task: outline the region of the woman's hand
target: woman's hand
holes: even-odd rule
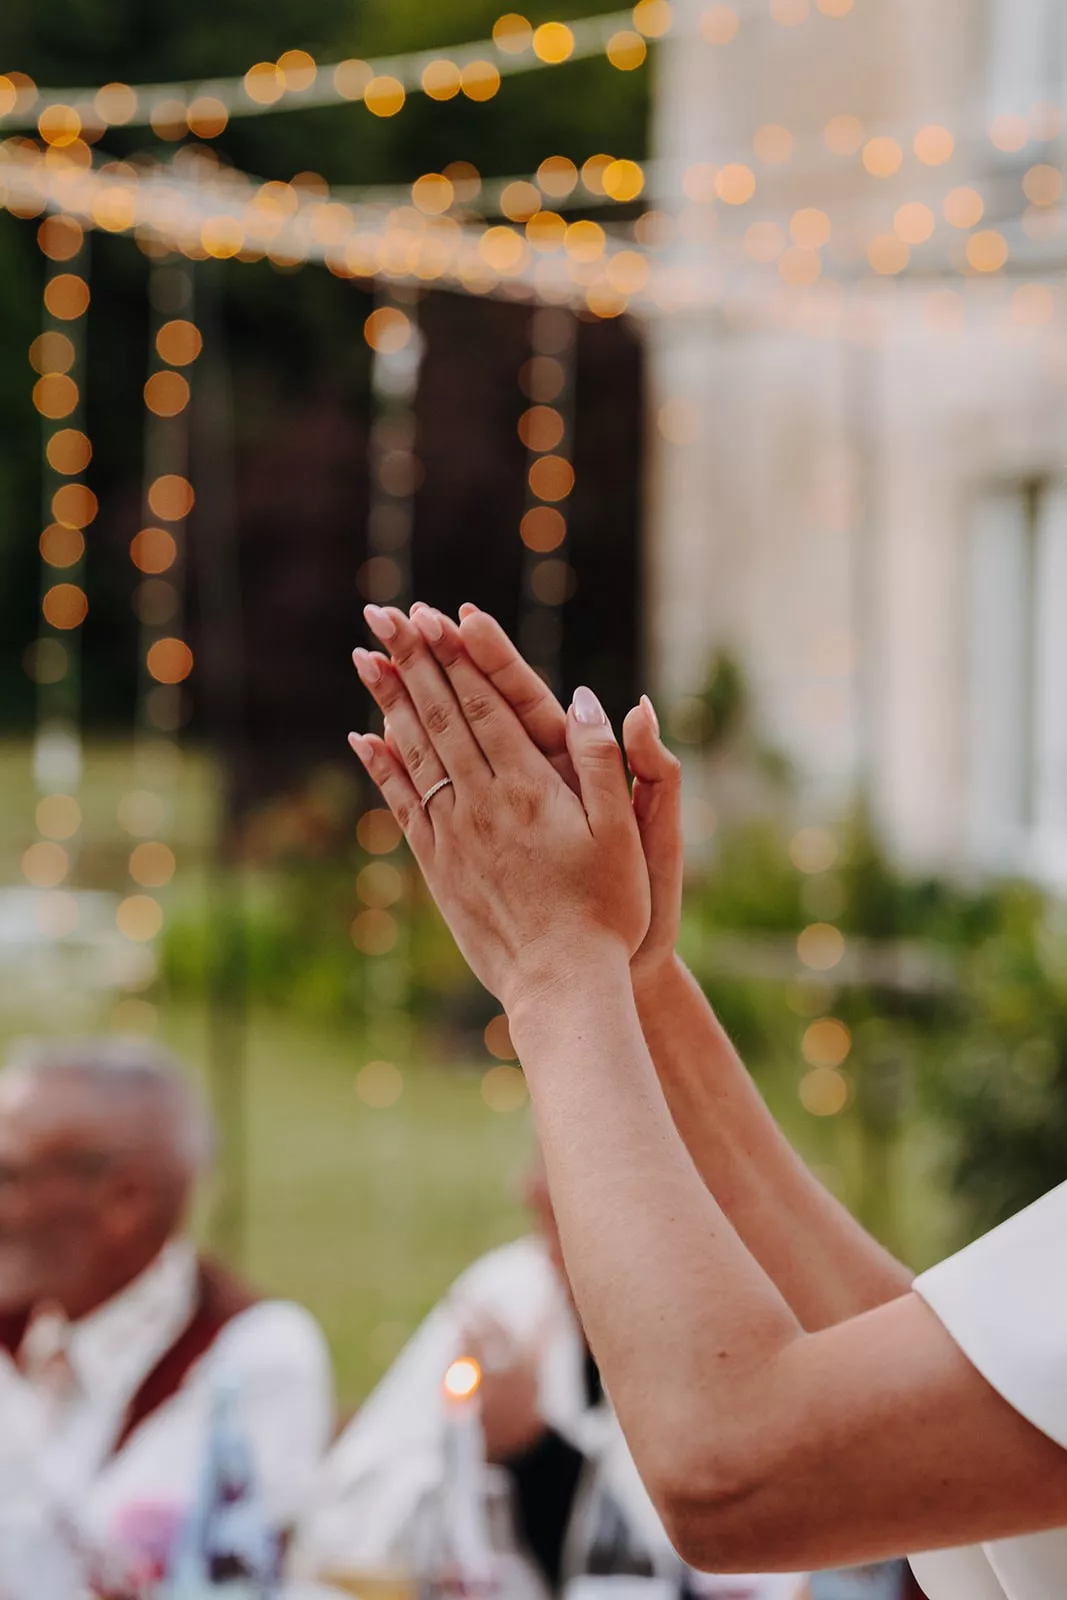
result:
[[[651,918],[648,932],[632,963],[634,987],[653,986],[672,962],[679,931],[683,870],[683,845],[681,815],[681,765],[662,742],[657,716],[649,698],[645,696],[628,714],[622,727],[623,744],[633,780],[633,805],[648,869],[651,892]],[[442,628],[457,635],[474,665],[486,675],[518,716],[530,737],[571,787],[577,787],[566,739],[567,717],[558,701],[492,616],[471,605],[463,606],[458,630],[441,617]],[[431,609],[419,604],[411,612],[417,623],[419,612]]]
[[[402,827],[433,894],[473,971],[509,1011],[568,978],[579,966],[622,954],[628,962],[645,937],[649,921],[649,883],[620,750],[593,692],[580,689],[566,718],[565,743],[580,789],[577,795],[531,741],[511,706],[470,659],[453,624],[424,608],[411,621],[398,610],[367,607],[367,620],[393,660],[360,649],[353,655],[358,672],[385,716],[385,738],[353,734],[350,741]],[[423,806],[420,799],[447,778],[448,782]]]

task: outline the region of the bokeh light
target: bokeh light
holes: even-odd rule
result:
[[[830,971],[839,964],[845,953],[845,940],[839,929],[831,924],[819,922],[807,926],[799,935],[797,941],[797,951],[799,958],[804,965],[816,971]]]
[[[92,458],[92,445],[86,434],[77,429],[68,428],[59,430],[50,437],[46,446],[46,458],[55,472],[66,476],[78,474],[84,471]]]
[[[402,899],[404,892],[404,877],[396,867],[384,861],[375,861],[363,867],[357,876],[356,891],[359,898],[366,906],[376,909],[386,909]]]
[[[568,59],[573,52],[575,43],[573,31],[563,23],[555,22],[547,22],[535,28],[532,39],[532,45],[535,55],[546,64],[558,64]]]
[[[85,593],[77,584],[61,583],[49,588],[42,599],[42,612],[48,624],[59,631],[67,631],[79,627],[84,621],[88,612],[88,602]]]
[[[139,570],[147,574],[158,574],[168,570],[173,564],[177,556],[177,545],[173,535],[161,528],[150,526],[139,531],[131,541],[130,556],[133,563]]]
[[[493,42],[500,51],[506,54],[517,55],[530,48],[533,38],[533,27],[526,17],[517,13],[506,13],[498,18],[493,26],[492,33]]]
[[[789,849],[790,858],[798,870],[806,874],[813,874],[827,871],[837,863],[839,853],[836,840],[828,829],[815,826],[801,828],[790,840]]]
[[[162,908],[153,897],[143,894],[133,894],[122,900],[117,909],[116,916],[117,927],[123,936],[132,942],[147,942],[155,938],[162,930],[164,919]]]
[[[730,44],[737,36],[740,26],[740,20],[737,12],[733,6],[725,3],[712,3],[703,10],[700,16],[700,32],[705,41],[714,46],[724,46]]]
[[[166,844],[156,841],[147,841],[134,848],[129,860],[129,873],[132,880],[142,887],[153,888],[162,887],[170,882],[176,870],[176,860],[173,851]]]
[[[373,1109],[388,1109],[397,1103],[403,1094],[404,1084],[403,1075],[395,1064],[386,1060],[375,1060],[366,1063],[356,1076],[356,1094],[363,1103]]]
[[[506,1013],[500,1013],[489,1022],[484,1031],[485,1046],[489,1053],[501,1061],[512,1062],[518,1056],[511,1039]]]
[[[53,888],[66,878],[70,864],[68,852],[62,845],[54,841],[42,840],[31,845],[23,854],[21,863],[23,874],[27,882],[37,888]]]
[[[78,801],[70,794],[55,793],[42,797],[36,808],[35,819],[38,831],[47,838],[54,840],[68,840],[78,832],[82,822],[82,812]]]
[[[556,550],[565,541],[567,529],[566,521],[561,513],[550,505],[532,507],[523,517],[520,526],[520,536],[525,546],[535,553],[546,554]]]
[[[364,813],[357,822],[356,835],[360,846],[371,855],[388,855],[399,846],[403,837],[402,830],[390,811],[383,808],[375,808]]]
[[[558,455],[547,455],[534,462],[529,469],[529,481],[531,489],[539,499],[550,502],[558,502],[566,498],[572,491],[575,479],[574,470],[569,461]]]
[[[512,1065],[499,1064],[489,1069],[482,1078],[481,1089],[482,1096],[489,1109],[500,1114],[512,1114],[523,1109],[527,1104],[529,1097],[525,1078],[520,1068]]]
[[[81,560],[85,550],[85,541],[83,533],[78,529],[69,528],[57,523],[49,525],[42,533],[39,540],[39,548],[42,559],[47,565],[57,568],[67,568],[75,565]]]
[[[165,637],[153,643],[147,652],[146,663],[149,674],[158,682],[165,685],[179,684],[189,677],[194,665],[193,652],[185,642],[175,637]]]
[[[849,1055],[852,1047],[852,1039],[850,1031],[844,1023],[833,1017],[823,1017],[811,1023],[804,1033],[801,1049],[805,1059],[812,1067],[839,1067]]]
[[[38,246],[44,255],[55,261],[69,261],[78,254],[84,241],[84,232],[80,223],[74,218],[63,215],[54,215],[46,218],[41,224],[37,233]]]
[[[161,359],[172,366],[185,366],[196,360],[202,349],[202,336],[194,323],[185,319],[172,319],[163,324],[156,335],[156,349]]]
[[[380,354],[395,354],[409,343],[412,336],[412,324],[404,312],[395,307],[379,307],[368,315],[364,325],[364,336],[369,346]]]
[[[190,388],[187,380],[180,373],[168,370],[162,370],[151,375],[144,385],[144,401],[149,410],[160,417],[172,417],[184,410],[190,400]]]
[[[187,478],[178,474],[164,474],[154,480],[149,487],[147,497],[149,506],[153,513],[165,521],[178,522],[188,516],[195,502],[195,491]]]
[[[813,1115],[823,1117],[836,1115],[845,1109],[849,1098],[849,1084],[847,1078],[837,1069],[826,1067],[816,1067],[806,1074],[799,1085],[799,1097],[804,1108]]]
[[[396,920],[386,909],[369,908],[358,914],[351,924],[351,938],[356,948],[366,955],[377,956],[388,953],[396,944],[399,934],[399,930]]]

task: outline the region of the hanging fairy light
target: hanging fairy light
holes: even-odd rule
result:
[[[173,844],[175,783],[181,759],[177,736],[185,718],[184,686],[193,666],[193,653],[182,636],[186,563],[185,525],[195,497],[188,477],[190,378],[203,341],[194,319],[194,272],[187,262],[163,254],[152,259],[149,278],[150,340],[145,384],[144,479],[141,526],[130,543],[130,559],[138,577],[132,602],[138,621],[138,692],[133,755],[133,784],[120,806],[120,820],[130,839],[129,889],[118,910],[119,929],[131,943],[148,945],[162,931],[164,912],[161,895],[174,876],[177,864]],[[138,1027],[149,1028],[155,1013],[145,1000],[120,1001],[119,1020],[135,1008]],[[137,989],[152,975],[152,963],[134,971]]]
[[[81,634],[88,610],[85,582],[86,530],[95,518],[98,502],[84,480],[93,450],[85,425],[84,383],[89,252],[82,227],[74,218],[60,214],[45,218],[38,228],[37,241],[45,263],[42,331],[30,346],[29,361],[34,372],[33,403],[41,418],[43,445],[43,530],[40,536],[41,594],[38,636],[26,662],[37,687],[37,729],[34,748],[34,769],[38,800],[35,816],[38,838],[22,858],[26,881],[43,892],[36,909],[42,930],[56,938],[75,931],[79,904],[68,888],[75,864],[82,815],[78,795],[82,774],[81,711]]]
[[[416,294],[403,288],[380,288],[363,334],[372,351],[371,378],[373,413],[370,438],[370,500],[367,527],[367,556],[356,577],[360,598],[371,603],[408,605],[411,593],[411,556],[415,498],[423,470],[417,451],[416,401],[423,348]],[[363,1009],[372,1036],[405,1055],[410,1027],[406,1003],[411,988],[411,918],[404,914],[409,891],[408,877],[401,862],[381,859],[397,850],[401,836],[374,810],[360,820],[358,840],[370,857],[356,878],[358,908],[351,926],[351,939],[363,955]],[[369,1083],[383,1081],[382,1062],[375,1062],[371,1078],[360,1077],[362,1097]]]
[[[568,506],[575,479],[572,462],[574,381],[577,353],[577,320],[572,312],[562,307],[540,306],[532,312],[530,320],[530,355],[520,371],[519,385],[528,404],[518,422],[519,435],[527,450],[526,505],[520,528],[523,550],[523,614],[519,629],[522,651],[552,687],[558,686],[563,604],[572,597],[577,581],[567,558]]]

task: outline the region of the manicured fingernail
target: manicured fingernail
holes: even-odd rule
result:
[[[658,716],[651,700],[647,694],[642,694],[640,702],[651,722],[658,737],[660,733],[660,726]]]
[[[380,681],[382,676],[381,664],[374,655],[362,648],[357,648],[353,653],[353,659],[358,674],[362,682],[367,686],[372,687]]]
[[[572,706],[576,720],[584,725],[597,725],[607,723],[607,718],[598,699],[591,689],[583,686],[576,689],[573,697]]]
[[[350,747],[364,765],[369,765],[371,752],[369,744],[363,735],[351,731],[348,737]]]
[[[421,607],[412,613],[412,620],[422,635],[433,644],[442,640],[444,630],[442,619],[437,612],[428,607]]]
[[[384,642],[393,638],[397,631],[395,622],[381,607],[374,605],[367,605],[364,611],[365,618],[374,635]]]
[[[458,613],[461,619],[465,619],[476,614],[479,608],[472,603],[466,602],[461,605]]]

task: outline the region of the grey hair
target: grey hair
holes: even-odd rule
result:
[[[17,1044],[7,1058],[5,1069],[39,1079],[64,1077],[84,1086],[91,1097],[120,1111],[137,1105],[152,1122],[180,1166],[192,1178],[210,1166],[215,1135],[204,1099],[176,1057],[153,1041],[126,1035],[77,1038],[33,1038]]]

